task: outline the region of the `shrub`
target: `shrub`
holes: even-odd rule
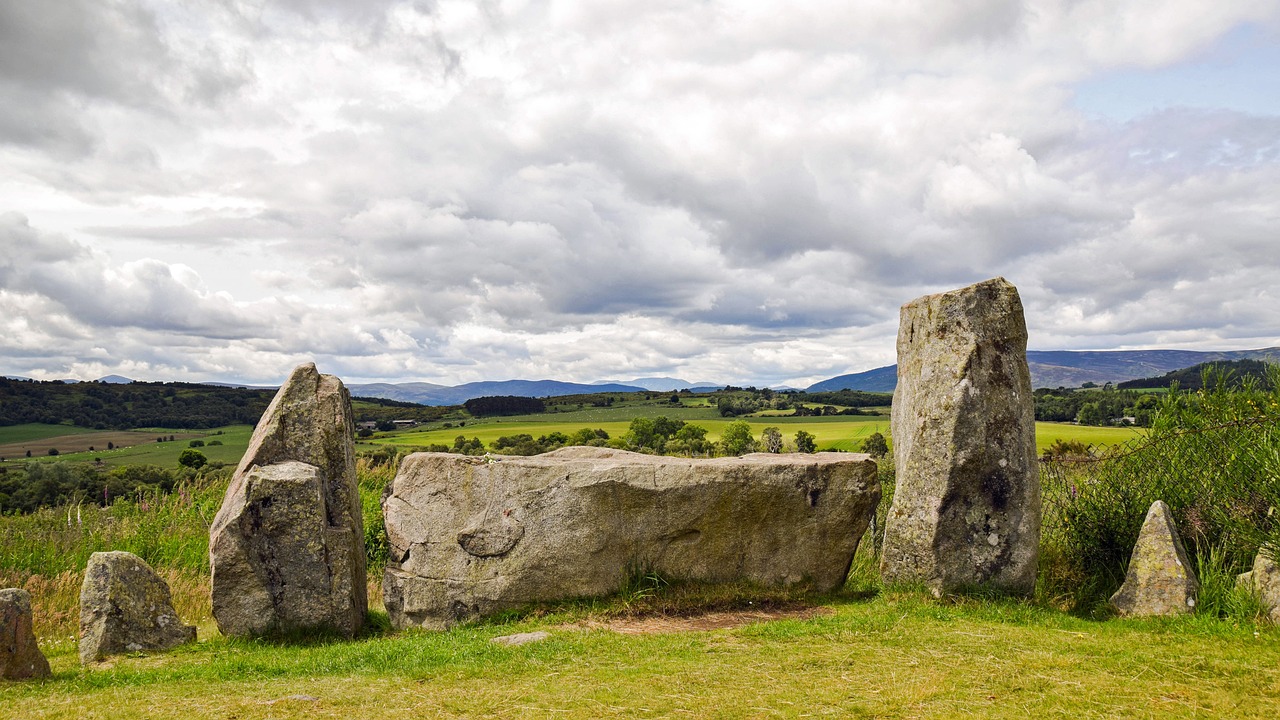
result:
[[[208,462],[207,457],[197,450],[193,449],[184,449],[178,458],[178,462],[181,466],[193,468],[199,468],[203,466]]]
[[[1206,377],[1203,390],[1186,394],[1174,388],[1160,402],[1149,429],[1141,438],[1096,457],[1083,456],[1065,447],[1042,464],[1043,523],[1042,568],[1046,593],[1069,593],[1080,610],[1098,606],[1120,585],[1147,509],[1158,498],[1170,506],[1192,562],[1223,577],[1247,570],[1260,546],[1280,550],[1280,524],[1274,516],[1280,505],[1280,392],[1247,380],[1235,388],[1220,378]],[[1220,589],[1209,588],[1218,600],[1203,604],[1203,613],[1244,606]],[[1280,379],[1280,367],[1271,372]]]

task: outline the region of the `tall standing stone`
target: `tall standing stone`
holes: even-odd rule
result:
[[[182,623],[173,607],[170,588],[147,563],[131,552],[94,552],[88,561],[80,597],[80,631],[79,652],[81,663],[95,662],[111,655],[142,651],[162,651],[196,640],[196,628]]]
[[[48,677],[52,673],[47,660],[39,648],[33,629],[33,616],[30,595],[26,590],[12,588],[0,590],[0,680],[19,680]]]
[[[886,582],[922,582],[936,594],[979,587],[1027,595],[1034,590],[1040,529],[1040,492],[1035,450],[1033,397],[1026,357],[1027,335],[1022,305],[1015,286],[1000,277],[957,290],[919,298],[902,306],[897,344],[898,380],[892,404],[892,430],[897,478],[893,503],[887,518],[881,569]]]
[[[349,393],[337,377],[319,374],[312,362],[296,367],[261,418],[210,530],[213,614],[222,634],[237,636],[325,628],[351,636],[361,628],[367,611],[366,564],[361,509],[355,470],[354,425]]]
[[[1156,500],[1149,508],[1130,559],[1125,581],[1120,589],[1109,600],[1122,615],[1173,615],[1189,613],[1194,610],[1199,585],[1191,568],[1169,507],[1162,500]]]

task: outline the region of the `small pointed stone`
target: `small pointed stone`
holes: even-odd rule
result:
[[[142,651],[162,651],[196,640],[196,627],[182,624],[173,606],[169,587],[149,565],[136,555],[126,552],[97,552],[90,557],[86,570],[80,598],[80,632],[79,655],[82,663],[90,663],[111,655]]]
[[[1250,586],[1257,593],[1263,608],[1273,623],[1280,623],[1280,565],[1275,560],[1272,554],[1264,549],[1258,551],[1251,571],[1240,575],[1237,579],[1237,584],[1243,586]]]
[[[1190,566],[1174,520],[1168,506],[1158,499],[1149,508],[1130,560],[1124,584],[1111,598],[1111,602],[1122,615],[1149,616],[1174,615],[1193,612],[1199,587],[1198,582]]]
[[[50,666],[39,648],[33,632],[33,617],[30,595],[25,589],[0,589],[0,680],[19,680],[48,677],[51,673]]]

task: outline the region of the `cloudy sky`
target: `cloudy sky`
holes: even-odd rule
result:
[[[120,374],[139,379],[274,382],[307,358],[350,381],[596,380],[668,375],[698,381],[796,385],[892,363],[899,305],[915,297],[1003,274],[1022,291],[1033,349],[1246,349],[1280,344],[1280,0],[861,0],[759,3],[714,0],[438,1],[307,0],[0,0],[0,373],[46,379]]]

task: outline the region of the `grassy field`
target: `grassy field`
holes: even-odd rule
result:
[[[206,443],[204,447],[196,448],[212,462],[237,463],[246,450],[253,428],[247,424],[206,430],[151,429],[128,431],[86,431],[60,435],[46,435],[42,438],[0,445],[0,456],[9,461],[17,460],[26,461],[25,449],[33,450],[31,459],[49,461],[92,462],[99,459],[107,466],[147,464],[169,467],[176,466],[179,454],[189,447],[190,440],[199,439]],[[25,425],[16,428],[27,428],[26,433],[36,433],[38,428],[57,429],[69,426]],[[61,453],[53,458],[47,454],[50,447],[57,448]],[[174,441],[156,442],[157,437],[173,435]],[[0,439],[7,439],[11,436],[7,432],[0,435]],[[108,441],[117,447],[108,451]],[[207,445],[211,441],[219,441],[221,445]]]
[[[718,439],[727,424],[739,418],[721,418],[714,409],[662,412],[660,408],[597,408],[578,412],[467,421],[465,426],[448,428],[436,427],[381,434],[361,443],[367,447],[390,445],[406,447],[425,446],[435,443],[451,446],[457,436],[477,437],[487,445],[500,437],[526,433],[536,437],[554,432],[570,434],[584,427],[604,429],[612,438],[624,434],[637,410],[642,410],[648,418],[663,415],[679,418],[706,428],[710,439]],[[797,432],[802,429],[814,434],[819,450],[857,451],[867,436],[876,432],[890,437],[888,415],[789,417],[770,416],[741,418],[750,424],[756,438],[765,427],[777,426],[786,440],[792,440]],[[1038,453],[1060,439],[1075,439],[1091,445],[1115,444],[1131,439],[1138,431],[1133,428],[1080,426],[1075,424],[1039,422],[1036,426]]]
[[[57,425],[37,423],[24,424],[7,426],[0,426],[0,446],[43,440],[44,439],[96,432],[90,429],[68,425]]]
[[[379,632],[352,642],[320,641],[298,644],[224,639],[202,627],[201,642],[163,655],[136,654],[84,669],[78,664],[71,641],[50,652],[55,676],[46,682],[0,683],[0,718],[350,718],[354,717],[525,718],[685,717],[714,718],[825,717],[884,718],[953,717],[1019,718],[1036,717],[1276,717],[1280,712],[1280,632],[1268,626],[1236,625],[1205,619],[1088,621],[1014,600],[934,599],[921,592],[885,591],[852,586],[838,594],[810,599],[820,610],[815,617],[761,622],[726,629],[679,631],[681,621],[666,623],[667,632],[615,632],[609,620],[630,612],[622,600],[570,604],[547,613],[457,628],[448,632]],[[496,636],[540,630],[551,633],[548,641],[505,648],[489,641]]]
[[[92,431],[68,426],[35,424],[0,428],[0,456],[9,461],[26,461],[25,450],[30,449],[35,460],[85,462],[100,460],[107,466],[149,464],[172,467],[191,439],[201,439],[207,444],[199,449],[210,461],[235,465],[244,453],[253,428],[244,425],[197,431],[154,429],[134,431]],[[357,449],[375,449],[380,446],[421,447],[433,444],[452,445],[456,436],[478,437],[487,445],[500,437],[525,433],[538,437],[553,432],[572,433],[584,427],[605,429],[613,438],[625,433],[633,417],[671,416],[707,428],[710,439],[718,439],[731,418],[722,418],[712,407],[674,407],[648,404],[608,408],[595,408],[538,415],[467,420],[465,426],[443,427],[437,424],[421,428],[383,433],[357,443]],[[754,416],[745,418],[757,439],[764,427],[777,426],[789,442],[800,429],[815,435],[819,450],[858,451],[866,437],[875,432],[890,437],[888,415],[812,417]],[[1041,452],[1058,439],[1075,439],[1095,446],[1123,442],[1137,435],[1135,428],[1095,427],[1043,422],[1037,424],[1037,452]],[[47,455],[49,446],[58,448],[61,454],[54,458]],[[175,441],[155,442],[161,436],[174,435]],[[118,446],[113,450],[106,450],[108,441]],[[214,439],[223,445],[207,445]]]
[[[554,432],[570,434],[584,427],[604,429],[612,438],[627,433],[631,418],[637,416],[628,408],[618,410],[598,409],[577,413],[516,417],[467,422],[465,427],[437,428],[386,434],[368,441],[374,445],[422,446],[438,443],[451,446],[458,435],[480,438],[486,445],[500,437],[526,433],[537,437]],[[888,433],[888,416],[833,416],[829,417],[754,417],[742,418],[751,424],[753,433],[757,437],[765,427],[776,426],[789,441],[802,429],[815,435],[819,449],[855,450],[861,439],[874,432]],[[706,428],[710,439],[718,439],[725,426],[738,418],[722,418],[713,410],[705,410],[700,417],[689,418],[687,413],[653,412],[649,417],[664,415],[679,418]]]

